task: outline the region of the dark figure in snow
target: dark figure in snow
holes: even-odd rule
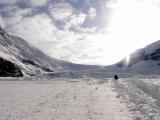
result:
[[[114,75],[114,80],[118,80],[119,79],[117,75]]]

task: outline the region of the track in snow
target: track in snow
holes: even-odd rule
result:
[[[109,82],[105,81],[93,80],[70,80],[66,81],[62,80],[61,81],[55,80],[57,81],[0,81],[0,119],[3,120],[61,120],[129,120],[133,119],[131,114],[128,110],[124,103],[121,103],[117,95],[112,89]]]

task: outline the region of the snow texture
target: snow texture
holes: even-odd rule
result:
[[[134,116],[131,113],[128,109],[125,104],[120,102],[120,99],[117,98],[117,93],[113,91],[110,85],[107,81],[98,80],[94,79],[55,79],[51,81],[46,80],[40,81],[27,81],[11,81],[7,80],[9,81],[0,81],[0,119],[3,120],[132,120]]]
[[[119,80],[120,81],[116,81],[111,85],[113,86],[115,91],[120,94],[118,95],[122,100],[123,103],[124,101],[127,105],[130,111],[134,113],[133,114],[137,116],[136,119],[145,120],[159,120],[160,116],[160,86],[159,77],[155,76],[149,76],[145,77],[141,76],[142,77],[138,76],[138,77],[127,78]]]
[[[49,79],[49,80],[45,78],[41,79],[21,78],[1,78],[0,85],[0,119],[5,120],[5,119],[14,120],[32,120],[30,119],[39,120],[76,120],[139,120],[159,120],[160,116],[160,77],[157,75],[142,76],[142,75],[125,78],[121,78],[115,81],[113,78],[97,79],[90,78],[76,79],[59,78]]]

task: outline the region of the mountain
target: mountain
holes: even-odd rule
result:
[[[110,77],[108,78],[112,78],[117,74],[120,78],[125,77],[132,77],[135,75],[147,75],[160,74],[160,40],[158,41],[153,43],[141,49],[139,49],[129,55],[125,57],[117,63],[109,66],[105,66],[100,69],[95,70],[91,70],[86,74],[88,74],[93,77],[103,78]]]
[[[99,66],[95,66],[85,65],[75,64],[68,62],[56,59],[49,56],[45,54],[41,51],[24,40],[18,36],[12,35],[7,34],[5,30],[1,27],[0,28],[0,66],[1,64],[1,63],[5,61],[5,66],[1,66],[0,69],[0,76],[9,76],[13,77],[26,76],[39,76],[47,74],[51,74],[53,75],[59,73],[68,73],[77,71],[94,69],[99,68]],[[3,67],[8,66],[9,66],[9,69]],[[1,70],[4,73],[2,74],[1,75]],[[13,71],[8,71],[11,69]],[[3,74],[6,73],[5,75]]]
[[[128,72],[145,73],[145,74],[154,73],[160,73],[160,40],[158,41],[153,43],[141,49],[139,49],[132,53],[116,64],[117,67],[120,68],[126,69]]]

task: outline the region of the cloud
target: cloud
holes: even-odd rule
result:
[[[91,7],[88,12],[89,15],[88,15],[91,19],[95,19],[97,15],[96,10],[95,8]]]
[[[15,4],[20,0],[0,0],[0,5],[11,5]]]
[[[30,41],[34,42],[35,43],[42,40],[42,41],[46,40],[50,40],[45,38],[47,38],[51,37],[53,29],[54,29],[54,26],[52,26],[52,21],[48,15],[44,13],[42,14],[36,15],[32,17],[27,17],[20,21],[16,24],[12,25],[11,28],[9,28],[11,32],[22,36],[25,38],[26,38]]]
[[[55,20],[63,20],[72,15],[73,13],[73,9],[71,5],[67,3],[56,3],[58,4],[50,5],[49,7],[49,11]]]
[[[105,5],[106,5],[107,8],[115,8],[117,6],[118,2],[118,0],[108,0]]]
[[[34,7],[38,7],[45,6],[47,4],[48,0],[22,0],[21,2],[30,6]]]
[[[73,0],[74,3],[75,1],[75,3],[79,1],[77,0]]]
[[[63,23],[65,25],[61,26],[65,29],[68,29],[72,27],[78,27],[84,23],[87,17],[87,15],[86,14],[82,12],[77,10],[70,5],[69,3],[63,2],[61,3],[59,3],[52,5],[49,6],[49,11],[51,15],[52,16],[54,21],[59,21]]]
[[[87,15],[83,13],[79,12],[80,13],[76,13],[70,16],[68,19],[65,27],[68,28],[73,27],[77,27],[81,25],[85,22]]]
[[[27,5],[33,7],[38,7],[43,6],[47,4],[48,0],[0,0],[0,5],[4,5],[8,6],[11,5],[15,5],[22,4],[26,6]]]
[[[0,17],[0,26],[5,27],[5,25],[3,20],[1,16]]]
[[[4,23],[7,25],[5,26],[10,26],[14,24],[16,24],[22,20],[24,18],[28,16],[26,15],[30,15],[28,14],[32,13],[32,8],[19,9],[21,8],[14,6],[12,6],[14,7],[9,6],[11,7],[7,7],[1,10],[3,11],[0,11],[4,13],[3,15]]]

